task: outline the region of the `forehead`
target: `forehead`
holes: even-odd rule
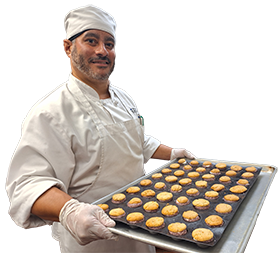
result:
[[[99,30],[95,29],[90,29],[92,30],[88,30],[83,33],[80,37],[82,38],[86,38],[93,37],[97,39],[100,39],[106,41],[110,41],[115,42],[115,41],[114,37],[110,34],[104,31]]]

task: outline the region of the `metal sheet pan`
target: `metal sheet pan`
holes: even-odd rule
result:
[[[196,244],[184,241],[176,241],[166,236],[158,234],[153,235],[142,229],[133,229],[124,224],[118,223],[116,227],[109,229],[114,233],[160,247],[169,250],[180,252],[186,252],[190,253],[199,252],[244,252],[244,251],[254,227],[258,216],[273,179],[277,171],[275,166],[257,164],[234,162],[213,160],[209,159],[196,159],[201,162],[208,160],[214,163],[223,162],[229,165],[251,166],[262,167],[261,172],[255,183],[238,209],[235,215],[225,231],[224,232],[222,237],[215,246],[202,249]],[[139,182],[144,178],[148,177],[166,167],[177,160],[175,160],[166,164],[133,182],[105,197],[93,203],[94,204],[104,203],[111,198],[113,194],[126,190],[129,186],[133,186]]]

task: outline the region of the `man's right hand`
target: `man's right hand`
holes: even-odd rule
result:
[[[96,205],[93,205],[79,202],[78,200],[72,199],[64,204],[60,212],[59,219],[60,223],[66,228],[77,241],[81,245],[85,245],[93,241],[103,239],[111,240],[116,240],[117,236],[110,232],[107,227],[114,227],[115,223],[101,208]]]

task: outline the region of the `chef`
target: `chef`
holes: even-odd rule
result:
[[[65,18],[66,39],[64,41],[64,50],[70,61],[72,71],[68,81],[57,88],[37,103],[28,114],[22,125],[22,135],[11,162],[7,179],[7,190],[10,201],[10,208],[9,212],[13,220],[20,226],[24,228],[36,227],[48,224],[52,225],[53,235],[60,243],[61,252],[155,252],[155,247],[114,234],[107,229],[115,226],[115,222],[98,206],[89,204],[144,175],[143,166],[150,158],[170,160],[180,157],[195,158],[192,154],[184,149],[173,149],[161,144],[156,138],[144,135],[143,118],[139,113],[134,102],[127,93],[111,84],[109,80],[110,75],[114,69],[115,62],[116,26],[114,19],[107,13],[100,9],[93,6],[87,6],[70,11]]]

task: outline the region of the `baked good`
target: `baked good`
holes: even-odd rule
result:
[[[221,170],[224,169],[226,169],[227,165],[226,164],[221,162],[222,163],[218,163],[214,166],[217,168]]]
[[[140,188],[137,186],[134,186],[130,187],[125,191],[130,194],[134,194],[140,191]]]
[[[186,193],[187,195],[192,196],[198,196],[199,195],[199,191],[195,188],[191,188],[187,190]]]
[[[203,164],[203,167],[210,168],[212,165],[213,164],[209,161],[205,161]]]
[[[192,160],[190,163],[190,165],[194,166],[198,166],[199,164],[199,162],[195,160]]]
[[[233,170],[230,170],[226,172],[226,176],[233,177],[231,176],[236,176],[237,172]]]
[[[257,169],[255,167],[251,166],[249,168],[248,166],[245,170],[248,172],[249,172],[253,173],[257,171]]]
[[[213,184],[211,187],[212,190],[216,191],[220,191],[226,188],[225,187],[225,186],[221,184]]]
[[[245,186],[249,185],[249,184],[248,180],[244,179],[239,179],[237,182],[238,185],[243,185]]]
[[[213,241],[214,235],[212,231],[208,229],[202,228],[198,228],[196,229],[192,232],[192,236],[195,241],[208,243],[212,241]]]
[[[109,208],[108,204],[98,204],[98,206],[104,210],[106,213],[109,209]]]
[[[189,165],[185,165],[183,169],[188,171],[192,170],[192,167]]]
[[[167,202],[172,200],[173,196],[173,194],[169,192],[162,192],[158,194],[157,194],[156,198],[161,202]]]
[[[164,170],[163,168],[161,172],[164,174],[167,174],[172,172],[172,170],[168,168],[164,168]]]
[[[181,206],[189,204],[190,202],[188,198],[184,196],[181,196],[177,198],[176,203],[176,204]]]
[[[172,163],[170,166],[171,169],[176,169],[180,167],[180,164],[176,163]]]
[[[220,175],[221,174],[220,169],[216,168],[213,169],[209,172],[214,175]]]
[[[232,193],[236,193],[239,194],[243,193],[247,191],[247,188],[245,186],[239,185],[237,185],[232,187],[231,186],[230,190]]]
[[[214,181],[215,180],[215,176],[212,174],[206,174],[202,176],[202,179],[206,181]]]
[[[156,180],[159,179],[160,179],[162,178],[162,174],[160,173],[156,173],[152,175],[152,178]]]
[[[223,224],[223,220],[220,216],[216,215],[212,215],[208,216],[205,220],[205,222],[208,226],[215,227],[221,227]]]
[[[162,217],[151,217],[153,218],[149,218],[146,222],[146,225],[149,229],[154,230],[158,230],[164,228],[165,225],[164,220]]]
[[[152,181],[149,179],[145,179],[141,181],[140,184],[142,186],[148,186],[152,184]]]
[[[231,181],[230,177],[226,176],[223,176],[219,178],[219,181],[223,183],[230,183]]]
[[[190,185],[192,182],[193,181],[189,178],[184,178],[180,180],[179,179],[179,184],[186,186],[184,185]]]
[[[187,232],[187,227],[184,223],[174,222],[176,223],[172,223],[168,226],[168,230],[171,235],[176,236],[181,236],[186,234]]]
[[[197,172],[189,172],[188,175],[188,177],[193,178],[197,178],[201,175]]]
[[[205,198],[209,200],[213,200],[218,198],[219,197],[219,193],[216,191],[208,191],[206,192],[205,193]]]
[[[243,178],[250,179],[254,177],[254,174],[250,172],[246,172],[242,174],[241,177]]]
[[[229,168],[232,168],[230,169],[237,172],[242,170],[242,167],[238,165],[233,165]]]
[[[143,197],[145,197],[149,198],[155,196],[155,192],[153,190],[149,189],[144,191],[141,193],[142,198]]]
[[[158,190],[162,190],[166,188],[166,187],[165,183],[161,182],[157,182],[154,186],[154,188]]]
[[[190,210],[186,211],[185,211],[182,216],[183,216],[183,219],[188,222],[194,222],[199,220],[200,218],[200,217],[197,212]]]
[[[179,212],[178,207],[174,205],[168,205],[164,207],[163,207],[161,211],[161,212],[164,216],[171,217],[177,215]]]
[[[111,209],[109,213],[109,215],[111,218],[115,218],[115,219],[124,217],[125,215],[125,211],[121,208],[113,208],[115,209]]]
[[[127,204],[127,206],[131,208],[135,208],[141,206],[142,204],[142,200],[140,198],[134,197],[136,198],[132,198]]]
[[[205,210],[209,208],[210,206],[210,202],[208,200],[202,199],[195,199],[192,203],[195,208],[199,210]]]
[[[155,201],[150,201],[148,202],[143,205],[143,209],[147,212],[156,212],[158,210],[159,206],[159,204]]]
[[[186,162],[186,159],[182,158],[183,159],[179,159],[178,162],[180,164],[182,164]]]
[[[135,212],[128,214],[126,218],[126,220],[129,222],[127,223],[135,224],[140,223],[144,221],[144,215],[142,213],[138,212]]]
[[[202,180],[198,181],[196,181],[195,184],[197,187],[202,188],[206,188],[207,186],[207,182]]]
[[[182,191],[182,186],[177,184],[173,185],[172,184],[170,191],[174,193],[177,193]]]
[[[175,176],[178,177],[184,176],[185,172],[182,170],[176,170],[174,173]]]
[[[215,209],[218,213],[226,214],[231,212],[232,210],[232,209],[231,205],[223,203],[221,203],[217,205]]]
[[[121,193],[117,193],[119,194],[114,194],[112,197],[112,203],[117,204],[123,203],[126,199],[126,198],[125,194]]]
[[[228,194],[224,196],[224,200],[229,203],[233,203],[238,201],[239,199],[240,198],[236,195],[232,194]]]
[[[207,170],[203,167],[198,167],[196,170],[196,172],[203,173]]]
[[[164,179],[168,182],[175,182],[179,179],[175,176],[168,176]]]

